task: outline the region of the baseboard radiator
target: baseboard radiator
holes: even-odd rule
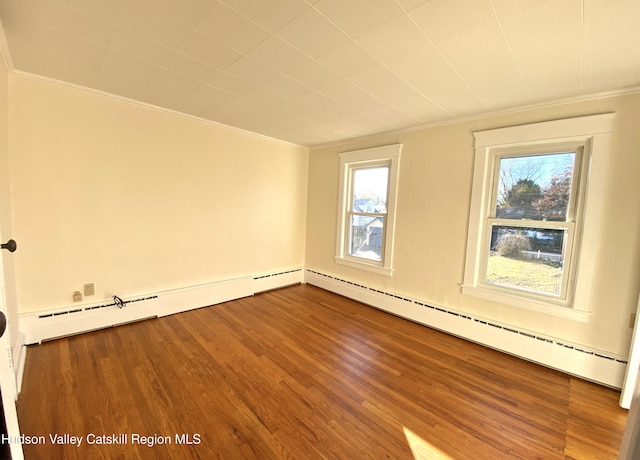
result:
[[[497,350],[607,386],[620,389],[623,383],[627,362],[625,357],[613,355],[559,339],[542,335],[439,306],[435,306],[419,300],[388,292],[310,269],[305,269],[305,282],[427,326]]]
[[[622,388],[627,363],[626,358],[510,326],[439,306],[434,306],[420,300],[378,289],[310,269],[293,269],[142,295],[123,297],[124,309],[110,301],[20,315],[20,327],[26,345],[147,319],[156,318],[246,297],[265,291],[305,282],[353,299],[387,312],[444,332],[613,388]]]
[[[200,285],[136,296],[121,296],[125,305],[121,306],[110,300],[97,303],[79,305],[43,312],[20,314],[19,324],[24,337],[24,343],[27,345],[143,320],[160,317],[217,304],[253,295],[257,293],[303,282],[304,274],[302,267],[287,270],[238,278]]]

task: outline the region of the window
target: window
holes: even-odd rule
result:
[[[581,222],[580,203],[582,181],[578,180],[581,176],[582,145],[558,152],[527,154],[496,153],[493,159],[494,179],[491,192],[492,200],[489,215],[485,222],[485,231],[490,236],[487,261],[482,264],[484,282],[491,285],[543,297],[565,301],[569,296],[569,279],[572,268],[570,263],[573,259],[573,243]],[[537,152],[543,151],[542,147],[536,147]]]
[[[595,252],[601,208],[609,133],[613,115],[605,114],[480,132],[476,132],[476,155],[463,293],[519,307],[583,321],[588,320],[591,279],[595,263]]]
[[[391,276],[392,264],[393,237],[395,214],[395,201],[401,144],[342,153],[340,157],[340,200],[335,261],[340,263]]]

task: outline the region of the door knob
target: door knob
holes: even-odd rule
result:
[[[1,244],[0,247],[2,249],[6,249],[10,252],[15,252],[17,248],[17,244],[12,238],[5,243]]]

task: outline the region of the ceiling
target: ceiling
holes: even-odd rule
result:
[[[0,0],[0,15],[15,70],[44,76],[170,109],[301,145],[312,146],[538,103],[640,86],[640,0],[75,0]]]

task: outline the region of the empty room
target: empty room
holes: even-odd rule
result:
[[[511,459],[638,459],[640,334],[636,334],[640,289],[640,1],[622,0],[3,0],[0,4],[0,378],[4,419],[0,456],[16,459],[138,458],[143,459]]]

